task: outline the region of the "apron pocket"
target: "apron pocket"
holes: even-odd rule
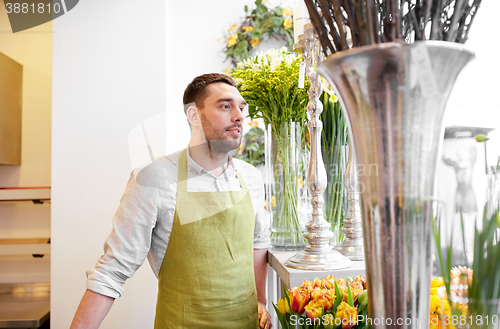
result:
[[[221,329],[232,329],[236,328],[247,329],[254,329],[258,328],[258,313],[256,295],[254,294],[249,298],[242,302],[208,307],[204,306],[184,305],[184,328],[188,329],[192,328]]]

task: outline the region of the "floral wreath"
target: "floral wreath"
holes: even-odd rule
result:
[[[228,29],[226,39],[226,47],[224,51],[226,58],[225,60],[230,59],[233,66],[242,61],[250,57],[250,54],[255,47],[264,40],[267,40],[272,38],[287,41],[286,46],[291,50],[294,45],[292,11],[288,8],[283,8],[279,6],[273,9],[270,9],[262,3],[268,0],[255,0],[256,8],[249,13],[249,9],[246,5],[244,9],[247,15],[241,24],[234,24]],[[226,70],[226,74],[229,73],[230,66]]]

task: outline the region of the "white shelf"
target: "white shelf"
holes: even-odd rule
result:
[[[30,255],[34,254],[45,255],[50,254],[51,246],[49,242],[51,240],[48,238],[32,238],[30,239],[0,239],[0,255]]]
[[[46,188],[0,188],[0,201],[20,201],[41,200],[51,200],[51,191],[50,186]]]

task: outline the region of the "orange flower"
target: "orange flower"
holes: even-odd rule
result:
[[[305,310],[308,317],[312,320],[316,319],[321,317],[323,312],[322,307],[322,305],[317,301],[312,301],[305,306]]]
[[[342,327],[342,329],[349,329],[353,327],[357,322],[357,307],[352,307],[350,306],[345,302],[344,301],[338,306],[335,317],[341,319]]]
[[[250,43],[253,49],[254,48],[260,43],[260,42],[259,38],[254,37],[254,38],[251,39]]]
[[[294,312],[301,314],[304,312],[306,304],[308,303],[309,299],[309,297],[307,293],[302,289],[298,288],[293,291],[293,298],[291,303],[291,307]]]

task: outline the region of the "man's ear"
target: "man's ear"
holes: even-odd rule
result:
[[[191,126],[199,126],[201,125],[198,111],[197,107],[193,105],[190,105],[186,111],[186,113],[187,119]]]

